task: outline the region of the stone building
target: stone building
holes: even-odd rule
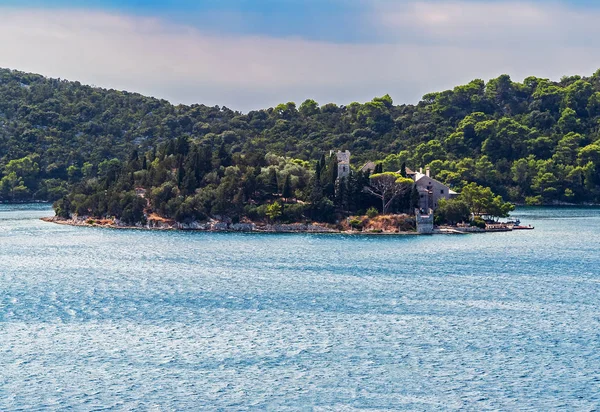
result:
[[[343,152],[341,151],[337,151],[338,171],[338,178],[347,178],[350,174],[351,171],[350,166],[350,151],[347,150]]]
[[[408,177],[411,177],[415,182],[415,184],[419,193],[419,209],[425,211],[431,209],[435,210],[438,206],[438,201],[441,199],[450,199],[456,197],[458,194],[442,183],[431,177],[430,169],[427,167],[424,175],[421,168],[418,172],[414,172],[407,168],[406,172]]]

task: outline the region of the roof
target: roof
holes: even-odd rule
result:
[[[420,180],[425,179],[430,181],[434,181],[441,185],[446,187],[450,190],[448,186],[441,182],[435,179],[430,176],[428,176],[419,172],[416,172],[414,176],[414,180],[417,184]]]
[[[421,180],[425,179],[429,181],[433,181],[443,186],[448,189],[448,194],[451,195],[459,195],[459,193],[450,189],[449,186],[443,183],[438,180],[419,172],[413,172],[414,176],[414,180],[416,184],[417,183]]]
[[[375,162],[369,161],[362,166],[361,171],[362,172],[368,171],[372,172],[375,170],[376,166]]]
[[[405,174],[408,176],[414,175],[416,173],[412,171],[412,170],[407,167],[405,167]],[[401,169],[396,172],[396,173],[401,174],[403,174]]]

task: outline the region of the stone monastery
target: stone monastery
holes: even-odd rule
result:
[[[413,179],[419,193],[419,209],[423,211],[435,210],[440,199],[450,199],[458,196],[458,193],[450,189],[449,187],[432,177],[429,167],[427,167],[424,174],[422,168],[417,172],[406,168],[406,176]],[[346,177],[351,173],[350,164],[350,151],[337,151],[338,169],[338,178]],[[376,163],[369,161],[361,169],[361,171],[372,173],[375,169]],[[396,172],[401,174],[401,171]]]

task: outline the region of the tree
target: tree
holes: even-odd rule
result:
[[[274,194],[278,193],[278,183],[276,170],[273,168],[269,168],[268,177],[267,188],[267,192],[268,190],[269,194]]]
[[[24,184],[23,179],[17,176],[17,175],[14,171],[11,172],[0,180],[0,191],[3,197],[8,199],[12,201],[18,200],[22,200],[29,194],[29,190]]]
[[[533,191],[541,195],[544,200],[548,201],[552,199],[559,194],[559,190],[558,186],[559,184],[558,180],[554,174],[550,172],[544,172],[542,169],[535,177],[532,183],[532,187]]]
[[[596,165],[600,165],[600,143],[595,143],[586,146],[580,149],[578,155],[578,160],[581,165],[584,165],[590,162],[594,163]]]
[[[413,214],[415,209],[418,209],[420,204],[420,195],[417,187],[414,183],[413,185],[410,197],[410,213]]]
[[[396,198],[410,190],[414,182],[410,179],[402,177],[399,173],[389,172],[381,173],[370,175],[370,184],[364,188],[366,192],[382,200],[382,213],[387,214],[389,207]]]
[[[314,100],[310,99],[307,99],[301,104],[299,108],[299,112],[304,116],[311,116],[319,112],[319,107],[318,103]]]
[[[470,183],[462,189],[459,199],[467,204],[471,212],[477,216],[487,215],[493,217],[507,217],[510,211],[514,210],[514,205],[508,202],[503,201],[502,197],[494,194],[490,188],[481,186],[475,183]]]
[[[286,202],[287,201],[292,197],[292,190],[290,178],[290,174],[287,174],[284,180],[284,182],[282,188],[282,196]]]
[[[266,216],[272,221],[274,221],[278,219],[278,218],[282,216],[283,210],[281,205],[279,202],[275,202],[267,206],[266,212]]]
[[[435,212],[436,218],[445,223],[454,224],[461,222],[466,222],[470,221],[471,211],[468,204],[463,199],[439,199],[438,206]]]

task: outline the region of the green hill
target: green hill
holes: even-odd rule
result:
[[[469,181],[489,187],[509,200],[536,203],[562,201],[577,203],[600,201],[600,70],[590,77],[566,77],[557,82],[531,77],[518,84],[505,75],[486,83],[480,79],[444,92],[426,94],[418,105],[395,105],[387,95],[363,104],[355,103],[345,106],[330,104],[320,105],[310,99],[298,106],[292,102],[245,114],[222,107],[173,105],[166,101],[126,92],[96,88],[64,80],[50,79],[37,75],[2,69],[0,75],[0,201],[55,200],[65,195],[72,185],[105,174],[109,159],[127,161],[135,148],[139,153],[152,152],[160,143],[182,138],[198,146],[235,154],[261,152],[314,162],[331,149],[351,150],[354,167],[368,160],[382,160],[384,171],[396,171],[403,163],[412,168],[429,166],[436,177],[459,190]]]

